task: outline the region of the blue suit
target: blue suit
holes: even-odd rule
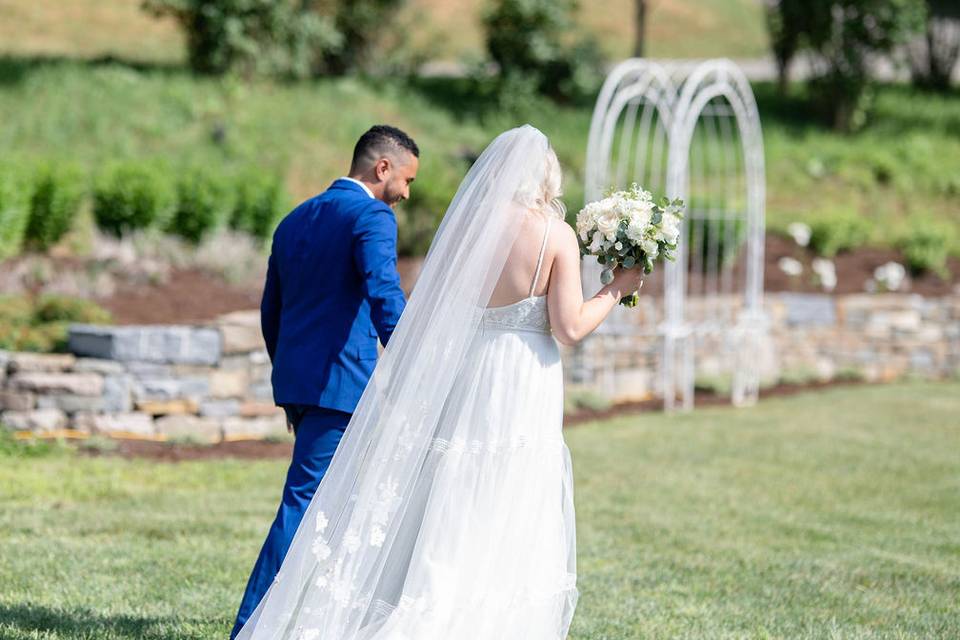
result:
[[[396,267],[397,222],[391,207],[369,195],[359,184],[340,178],[327,191],[301,204],[283,219],[274,234],[261,308],[262,331],[273,366],[272,381],[275,402],[285,408],[297,438],[279,509],[252,573],[230,638],[238,633],[272,582],[281,565],[304,512],[326,470],[361,395],[370,378],[377,359],[377,338],[385,345],[395,329],[405,303]]]

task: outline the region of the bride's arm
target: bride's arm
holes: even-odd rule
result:
[[[616,269],[613,282],[605,286],[590,299],[585,301],[582,294],[579,248],[574,230],[566,224],[558,225],[556,240],[559,245],[552,267],[548,295],[548,306],[551,327],[557,340],[566,345],[575,344],[594,331],[619,301],[623,297],[637,290],[643,275],[641,269]]]

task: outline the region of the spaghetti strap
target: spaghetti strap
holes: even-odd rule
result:
[[[528,297],[533,297],[537,286],[545,253],[546,246],[552,218],[547,217],[542,243],[535,272]]]

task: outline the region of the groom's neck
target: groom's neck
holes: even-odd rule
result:
[[[349,178],[356,180],[367,186],[377,199],[382,199],[382,191],[383,187],[381,183],[371,178],[370,174],[362,173],[354,173],[352,172],[347,174]]]

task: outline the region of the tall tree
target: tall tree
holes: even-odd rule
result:
[[[868,108],[871,60],[879,56],[888,55],[897,47],[907,42],[922,28],[926,11],[925,0],[805,0],[796,24],[790,12],[799,6],[792,0],[775,0],[768,5],[768,10],[777,12],[772,20],[768,20],[774,45],[783,48],[778,56],[787,59],[800,49],[810,51],[815,73],[809,84],[814,101],[837,130],[857,129],[864,121]],[[785,25],[794,25],[788,37],[775,29]]]
[[[941,91],[950,89],[954,69],[960,59],[960,4],[955,0],[926,0],[928,12],[924,34],[913,41],[908,49],[914,83],[918,86]]]
[[[646,27],[648,6],[647,5],[647,0],[635,0],[635,30],[634,57],[644,57],[646,45]]]

